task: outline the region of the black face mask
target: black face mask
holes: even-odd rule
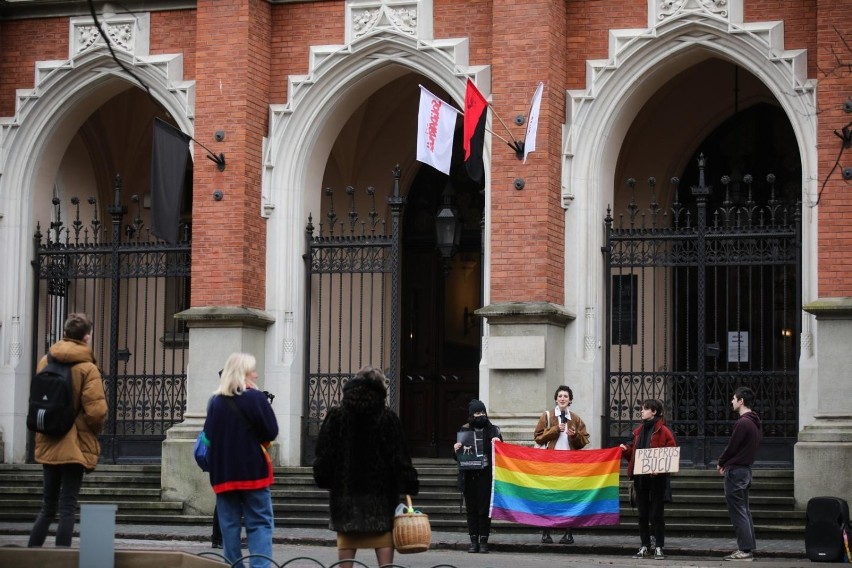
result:
[[[471,425],[475,428],[484,428],[487,424],[488,419],[487,416],[479,416],[471,418]]]

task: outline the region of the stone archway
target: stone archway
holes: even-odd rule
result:
[[[815,194],[816,150],[816,114],[813,82],[806,78],[806,53],[800,50],[780,50],[774,46],[783,45],[783,25],[777,22],[761,23],[742,23],[742,1],[733,1],[728,9],[710,3],[682,2],[675,9],[649,2],[649,28],[637,30],[610,30],[610,51],[608,59],[590,62],[589,82],[585,90],[569,92],[564,148],[563,205],[566,209],[567,257],[579,259],[579,269],[570,276],[565,288],[577,290],[577,305],[568,305],[569,309],[586,314],[582,339],[576,331],[572,343],[578,347],[567,352],[568,367],[575,370],[583,385],[599,404],[603,402],[602,361],[596,355],[603,328],[603,314],[599,308],[603,289],[601,256],[602,234],[597,228],[614,196],[612,185],[622,144],[628,129],[642,107],[664,83],[680,72],[713,56],[735,63],[763,82],[789,118],[795,134],[802,161],[803,203]],[[815,224],[809,215],[803,215],[804,268],[803,297],[813,296],[816,284],[815,249],[817,236]],[[803,337],[810,334],[811,322],[803,324]]]
[[[71,22],[68,60],[36,62],[36,78],[32,89],[18,92],[15,115],[4,121],[0,127],[0,201],[4,214],[20,222],[0,225],[0,255],[8,269],[0,278],[0,312],[10,315],[10,321],[3,321],[13,332],[3,336],[4,344],[0,347],[11,364],[0,369],[0,375],[17,390],[28,389],[30,367],[19,363],[32,348],[28,332],[33,316],[31,254],[32,236],[35,230],[35,204],[40,195],[46,195],[48,204],[53,181],[66,147],[91,113],[117,94],[133,87],[134,81],[112,57],[97,35],[77,33],[93,26],[91,18],[74,18]],[[174,118],[182,130],[192,133],[193,100],[194,83],[182,80],[182,56],[178,54],[151,56],[147,52],[149,25],[147,14],[113,16],[102,22],[106,28],[126,28],[133,31],[114,47],[117,58],[149,87],[152,98]],[[5,397],[0,414],[6,417],[0,427],[5,434],[5,461],[14,463],[24,461],[26,446],[26,431],[12,406],[27,396],[16,391]]]
[[[277,322],[267,330],[268,360],[266,366],[266,386],[277,392],[285,392],[293,400],[303,400],[303,343],[300,332],[304,327],[302,306],[304,293],[302,246],[307,215],[319,212],[323,177],[332,147],[342,127],[359,107],[380,88],[406,74],[416,73],[430,80],[456,101],[463,101],[465,81],[469,76],[486,96],[490,91],[490,68],[468,66],[467,39],[424,41],[388,25],[370,34],[363,34],[350,44],[343,46],[316,46],[312,47],[311,66],[308,75],[291,78],[288,104],[271,106],[270,132],[264,154],[265,167],[261,211],[268,218],[267,279],[267,311]],[[295,464],[300,462],[299,437],[294,436],[281,444],[280,459],[282,463]],[[301,432],[301,407],[294,407],[279,415],[279,422],[293,432]],[[409,186],[416,171],[413,141],[411,152],[401,164],[403,188]]]

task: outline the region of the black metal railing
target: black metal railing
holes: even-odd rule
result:
[[[35,281],[34,308],[37,315],[33,328],[33,366],[54,341],[61,339],[63,322],[69,313],[86,312],[94,322],[92,347],[103,376],[109,409],[109,419],[101,438],[102,460],[109,462],[158,461],[160,457],[160,444],[170,426],[183,420],[186,400],[187,329],[172,316],[188,307],[191,259],[188,227],[183,226],[181,242],[171,245],[154,238],[144,223],[138,196],[132,195],[129,200],[136,208],[135,218],[127,225],[123,220],[128,210],[122,203],[121,180],[116,177],[113,202],[107,209],[111,222],[107,227],[99,220],[97,199],[91,196],[87,201],[93,212],[91,221],[84,223],[80,217],[80,199],[71,198],[74,219],[67,224],[63,221],[60,200],[55,197],[53,216],[45,235],[39,222],[35,236]]]
[[[667,209],[657,203],[655,179],[649,179],[650,203],[642,213],[636,201],[635,180],[627,182],[632,194],[625,215],[620,216],[618,226],[609,211],[606,218],[605,254],[607,307],[605,368],[608,409],[606,432],[610,445],[628,437],[638,421],[638,411],[646,398],[663,400],[667,422],[687,450],[684,460],[701,467],[714,459],[733,425],[730,402],[735,387],[750,386],[758,396],[756,409],[763,419],[764,438],[778,438],[767,461],[780,464],[791,458],[798,427],[798,364],[801,323],[801,231],[799,202],[783,204],[775,198],[774,176],[769,175],[760,193],[767,199],[758,205],[752,176],[744,176],[741,183],[746,189],[744,202],[736,204],[730,199],[731,178],[722,177],[723,194],[721,206],[708,216],[707,204],[711,189],[705,183],[703,158],[699,166],[699,185],[692,187],[691,204],[678,203],[677,178],[672,178],[674,201]]]
[[[334,209],[334,191],[325,189],[328,205],[326,213],[327,222],[315,227],[310,216],[306,229],[306,252],[304,256],[306,268],[305,361],[305,397],[302,459],[308,464],[313,458],[315,440],[328,409],[339,403],[345,383],[364,365],[369,364],[384,369],[388,382],[388,405],[398,411],[400,280],[400,218],[404,202],[399,186],[400,170],[398,165],[393,172],[393,190],[388,200],[391,216],[389,224],[377,214],[375,191],[371,186],[365,192],[371,207],[362,220],[358,211],[355,188],[348,186],[345,191],[350,203],[347,219],[340,219]]]

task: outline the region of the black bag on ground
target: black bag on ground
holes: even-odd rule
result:
[[[850,520],[848,503],[844,499],[833,497],[814,497],[808,501],[806,512],[805,545],[807,558],[815,562],[843,562],[844,554],[843,531],[848,529]]]
[[[72,365],[58,362],[48,353],[46,366],[34,376],[30,386],[29,402],[26,423],[29,430],[51,436],[61,436],[68,432],[74,423],[77,414],[73,399],[73,388],[71,378]]]

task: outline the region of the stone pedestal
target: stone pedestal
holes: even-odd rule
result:
[[[177,314],[176,318],[186,320],[189,331],[189,362],[187,368],[187,405],[183,422],[170,428],[162,445],[161,476],[161,491],[163,500],[184,502],[188,512],[212,514],[215,500],[210,484],[208,474],[200,470],[194,460],[193,453],[194,442],[204,423],[207,402],[219,383],[218,371],[223,367],[228,356],[234,352],[252,353],[257,358],[257,368],[261,389],[265,359],[265,330],[274,320],[262,311],[239,307],[197,307]]]
[[[846,474],[852,461],[852,383],[849,376],[849,347],[852,343],[852,298],[825,298],[804,306],[804,310],[815,315],[818,323],[817,344],[817,411],[811,424],[806,424],[800,432],[794,450],[795,499],[797,508],[804,508],[810,498],[818,496],[833,496],[852,501],[852,477]]]
[[[533,430],[536,422],[543,411],[551,406],[553,391],[564,381],[565,365],[565,326],[576,317],[560,306],[544,302],[514,302],[493,304],[477,310],[476,314],[486,319],[489,326],[489,335],[483,338],[484,348],[483,366],[487,368],[488,382],[480,385],[480,396],[486,404],[491,419],[502,428],[505,441],[516,443],[531,443]]]

